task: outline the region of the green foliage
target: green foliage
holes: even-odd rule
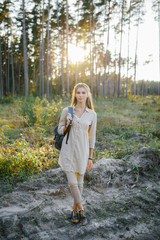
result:
[[[0,97],[0,104],[6,104],[13,103],[14,102],[14,98],[10,95],[6,97],[1,98],[3,97]]]
[[[57,112],[59,112],[61,111],[61,107],[62,101],[60,100],[57,104],[53,99],[51,103],[45,98],[41,100],[39,97],[34,98],[33,95],[31,95],[25,100],[20,101],[19,113],[23,116],[28,126],[32,126],[47,125],[57,121]]]
[[[26,100],[18,98],[13,101],[12,103],[0,105],[0,177],[5,179],[17,181],[25,179],[26,177],[42,171],[51,167],[57,167],[58,165],[59,152],[54,147],[54,138],[53,129],[58,123],[62,108],[68,106],[70,103],[68,99],[63,101],[63,104],[61,99],[49,101],[45,98],[42,100],[38,97],[29,96]],[[160,98],[156,99],[157,104],[153,105],[152,102],[152,98],[136,98],[130,96],[128,100],[124,98],[116,99],[102,99],[94,101],[95,110],[97,113],[98,118],[97,129],[97,136],[96,147],[94,151],[94,159],[96,161],[103,157],[108,158],[121,159],[123,158],[127,160],[138,148],[138,145],[150,146],[158,150],[160,147],[160,129],[159,120]],[[138,170],[136,166],[131,166],[132,171],[134,174],[138,174]],[[143,107],[146,101],[145,112]]]
[[[58,156],[58,152],[53,146],[53,129],[58,122],[59,118],[62,108],[62,99],[57,104],[53,99],[50,103],[45,97],[42,101],[39,97],[35,98],[31,95],[26,99],[16,99],[12,105],[6,105],[6,111],[3,106],[3,111],[2,116],[6,117],[1,121],[0,138],[0,177],[7,179],[14,179],[21,180],[28,176],[41,171],[45,168],[53,167],[57,167]],[[14,115],[12,111],[8,111],[9,109],[14,111]]]
[[[23,135],[21,138],[10,144],[6,143],[6,138],[5,138],[3,133],[1,131],[1,140],[2,146],[0,150],[0,177],[9,177],[12,179],[14,178],[18,180],[22,180],[26,178],[27,176],[32,175],[35,173],[41,172],[44,168],[55,167],[57,166],[57,159],[55,158],[56,154],[56,149],[54,152],[54,149],[50,146],[43,146],[43,148],[35,148],[35,149],[31,147],[29,141],[26,141],[26,140]]]
[[[160,148],[160,129],[159,118],[159,114],[160,98],[155,96],[156,104],[153,104],[153,97],[145,97],[129,96],[129,99],[123,98],[115,99],[117,98],[98,101],[97,100],[95,106],[98,117],[98,122],[97,139],[96,148],[94,154],[95,159],[98,159],[102,157],[111,158],[116,158],[120,159],[123,158],[128,159],[133,152],[137,151],[139,144],[146,146],[150,146],[156,149]],[[141,111],[145,108],[145,112]],[[147,104],[143,104],[147,102]]]
[[[34,105],[34,100],[32,95],[28,97],[20,106],[20,111],[19,111],[21,115],[25,118],[28,125],[34,125],[34,123],[35,123],[37,119],[35,111],[36,111],[36,109]]]
[[[136,164],[132,164],[131,167],[132,171],[137,172],[135,173],[139,173],[139,166]]]

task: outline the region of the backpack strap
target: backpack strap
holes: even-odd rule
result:
[[[67,133],[66,144],[68,144],[69,135],[71,126],[72,125],[73,117],[73,107],[68,107],[68,113],[70,113],[72,117],[72,120],[70,122],[68,127],[66,131]]]
[[[70,113],[72,117],[71,123],[73,119],[73,107],[68,107],[68,113]]]

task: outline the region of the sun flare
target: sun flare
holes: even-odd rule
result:
[[[83,62],[86,55],[86,52],[83,48],[79,47],[74,46],[76,45],[70,44],[69,43],[68,50],[69,60],[73,63],[79,62]]]

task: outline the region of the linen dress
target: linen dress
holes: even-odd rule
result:
[[[73,119],[68,141],[68,144],[66,144],[66,140],[67,134],[65,136],[63,140],[61,149],[58,163],[64,171],[66,171],[77,172],[82,175],[85,173],[88,161],[89,153],[89,148],[95,148],[96,130],[97,116],[96,112],[86,107],[84,112],[81,117],[77,117],[75,113],[73,113]],[[64,128],[67,122],[68,107],[67,107],[63,109],[60,120],[58,128],[58,132],[59,134],[63,134],[64,132]],[[75,106],[73,106],[74,110]]]

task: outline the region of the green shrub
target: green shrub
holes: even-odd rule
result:
[[[33,104],[33,103],[26,100],[24,102],[20,107],[20,113],[26,120],[28,124],[28,125],[32,126],[30,125],[34,125],[34,123],[35,123],[37,119],[34,105]]]
[[[13,103],[14,102],[14,98],[11,96],[5,96],[3,97],[4,98],[0,97],[0,104],[6,104]]]

